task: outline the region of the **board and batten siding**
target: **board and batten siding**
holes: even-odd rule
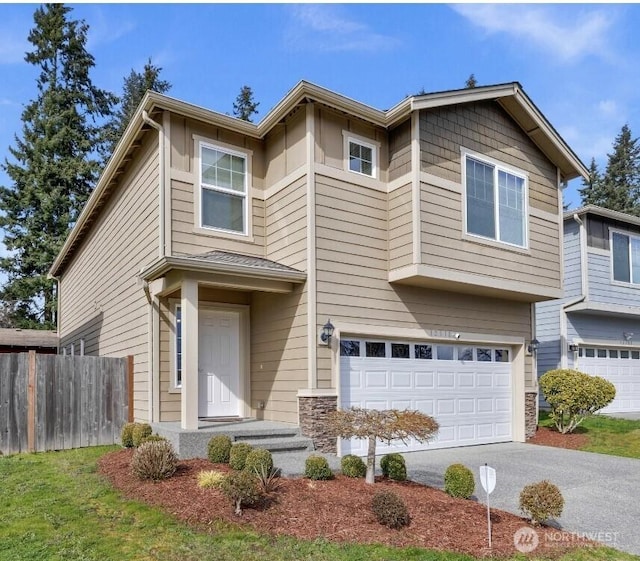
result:
[[[307,283],[295,286],[292,293],[282,294],[255,292],[251,293],[251,358],[251,406],[258,418],[269,420],[294,423],[298,423],[297,391],[308,386]],[[266,257],[302,271],[307,269],[307,200],[306,177],[302,177],[268,198],[265,205],[266,223]],[[264,409],[259,408],[260,402],[264,402]]]
[[[157,258],[159,250],[158,203],[158,139],[156,134],[147,134],[138,156],[130,165],[60,279],[60,315],[59,328],[62,347],[85,339],[85,354],[122,357],[134,355],[134,415],[136,419],[147,420],[148,413],[147,400],[148,373],[147,354],[147,330],[148,304],[138,277],[139,271]]]
[[[426,340],[430,330],[446,330],[508,336],[520,336],[528,340],[531,336],[531,311],[529,304],[401,285],[393,285],[388,282],[388,245],[386,225],[387,195],[356,184],[338,183],[328,178],[316,176],[317,205],[317,332],[329,317],[335,325],[342,323],[424,330]],[[331,371],[328,349],[318,348],[318,373],[319,383],[327,384],[330,379]],[[531,360],[527,356],[525,365],[527,387],[533,385]],[[335,199],[339,196],[340,208],[336,210]]]
[[[388,202],[389,269],[399,268],[411,264],[413,259],[412,185],[409,183],[389,193]]]

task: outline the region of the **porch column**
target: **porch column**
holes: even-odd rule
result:
[[[198,386],[198,303],[198,283],[194,279],[184,278],[181,285],[182,340],[182,378],[181,401],[181,428],[192,430],[198,428],[198,397],[199,393]]]

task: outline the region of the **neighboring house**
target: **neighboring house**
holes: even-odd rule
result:
[[[335,449],[335,440],[326,434],[326,412],[339,406],[416,408],[435,416],[442,428],[431,448],[524,439],[535,430],[537,396],[534,357],[527,350],[533,335],[534,302],[562,297],[561,250],[562,184],[588,171],[516,83],[408,97],[387,111],[381,111],[312,84],[301,81],[256,125],[155,93],[147,93],[50,272],[59,281],[60,331],[63,346],[83,340],[86,354],[135,356],[135,418],[157,422],[180,422],[184,429],[197,429],[203,417],[250,417],[299,424],[320,449]],[[330,339],[321,335],[328,322],[335,328]],[[340,452],[364,452],[346,442]]]
[[[557,368],[572,368],[609,379],[616,387],[616,399],[602,411],[606,413],[640,411],[640,218],[595,206],[587,206],[566,212],[564,216],[564,276],[565,294],[561,300],[537,304],[537,337],[540,342],[538,354],[538,374]]]
[[[0,353],[14,353],[27,352],[33,350],[40,354],[57,354],[58,350],[59,340],[57,332],[53,331],[13,328],[0,328]]]

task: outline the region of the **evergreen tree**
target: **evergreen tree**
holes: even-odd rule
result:
[[[97,152],[105,141],[104,130],[96,121],[108,117],[115,99],[113,95],[93,86],[89,74],[95,60],[85,49],[88,27],[84,22],[69,19],[70,8],[60,4],[47,4],[36,9],[34,16],[35,25],[27,38],[34,49],[26,54],[25,61],[39,69],[36,99],[26,105],[22,114],[22,137],[15,136],[15,146],[9,148],[13,161],[6,159],[3,167],[14,185],[0,188],[0,225],[4,230],[4,242],[9,252],[7,257],[0,259],[0,267],[8,276],[0,296],[11,313],[13,326],[51,329],[56,327],[56,298],[54,281],[47,279],[48,270],[89,195],[101,169]]]
[[[465,83],[465,88],[471,89],[477,87],[477,81],[474,74],[472,72],[468,78]]]
[[[595,158],[592,158],[589,170],[589,174],[587,178],[583,179],[582,186],[579,191],[583,205],[591,205],[606,206],[606,200],[602,178],[595,160]]]
[[[119,106],[108,126],[109,145],[107,154],[109,157],[125,130],[146,92],[150,90],[160,93],[165,93],[170,90],[172,86],[170,82],[160,79],[162,68],[153,65],[150,57],[141,72],[137,72],[132,69],[130,73],[124,80],[122,97],[120,98]]]
[[[233,115],[243,120],[252,122],[252,115],[259,113],[257,109],[259,102],[254,101],[253,93],[251,87],[244,85],[241,89],[233,105]]]
[[[637,143],[637,139],[633,139],[629,126],[625,124],[616,138],[613,147],[613,153],[609,154],[606,170],[602,181],[606,198],[603,205],[610,209],[640,216],[640,147]]]

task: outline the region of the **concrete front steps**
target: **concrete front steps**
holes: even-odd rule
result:
[[[309,453],[314,450],[313,443],[311,439],[301,435],[298,425],[251,419],[245,419],[234,422],[215,422],[200,421],[198,430],[185,430],[181,428],[179,423],[152,423],[153,432],[168,439],[173,444],[174,448],[181,459],[186,459],[199,457],[206,458],[207,454],[207,445],[212,436],[219,434],[228,435],[234,442],[241,441],[246,442],[257,448],[265,448],[272,452],[275,461],[279,454],[288,454]]]

